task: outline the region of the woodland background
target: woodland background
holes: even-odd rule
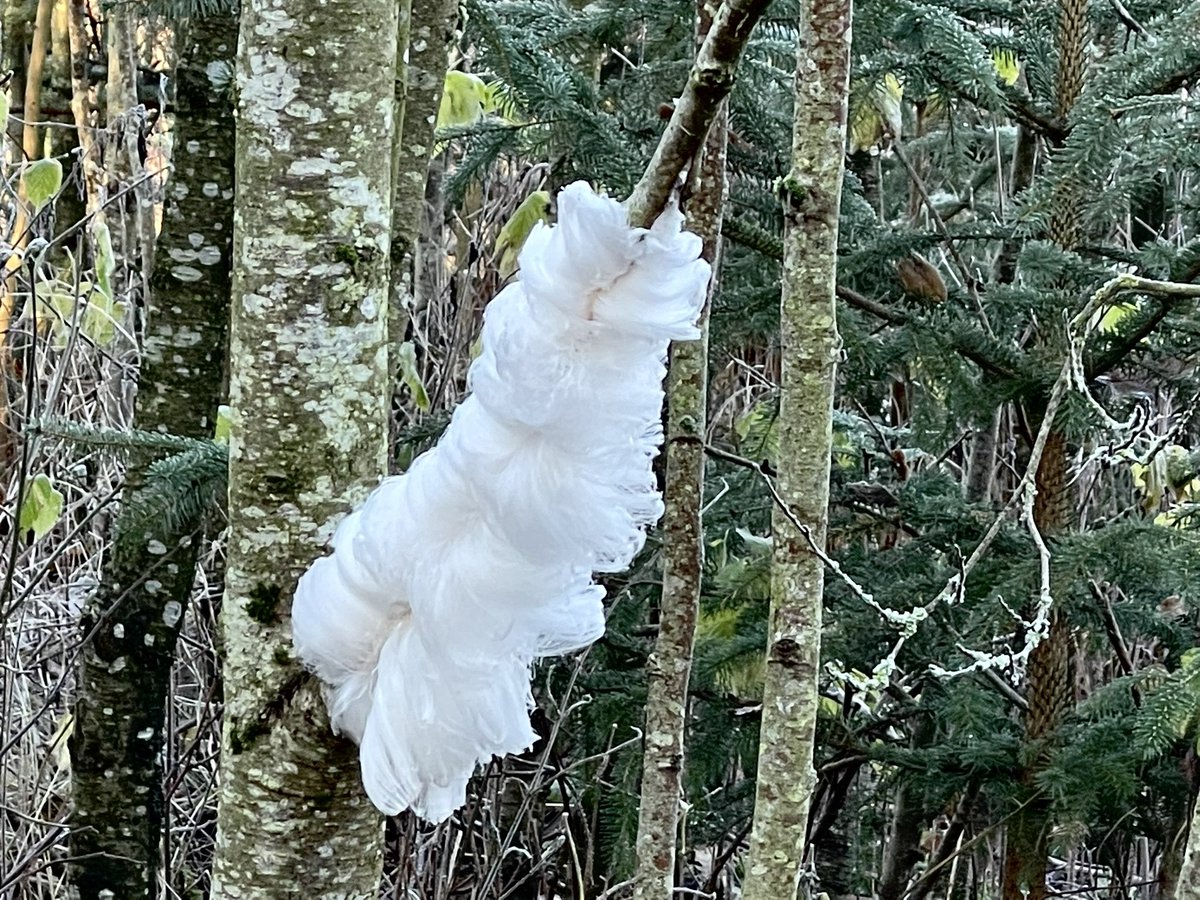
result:
[[[485,304],[511,274],[514,250],[557,188],[582,177],[620,198],[633,191],[672,115],[713,8],[674,0],[248,3],[240,12],[217,0],[5,0],[1,36],[7,122],[0,199],[5,277],[0,326],[0,897],[343,897],[378,896],[448,898],[784,897],[749,881],[756,864],[801,874],[801,893],[886,899],[1200,898],[1200,651],[1200,288],[1200,4],[1192,0],[863,0],[855,5],[849,76],[817,51],[849,13],[841,3],[760,2],[733,88],[683,194],[684,209],[719,259],[707,345],[676,349],[669,400],[676,468],[663,474],[671,514],[630,573],[609,579],[609,634],[589,651],[536,669],[538,747],[481,772],[467,808],[437,829],[403,816],[380,825],[359,795],[354,753],[325,735],[315,691],[287,650],[289,589],[320,547],[273,522],[297,495],[331,516],[433,443],[461,396]],[[789,814],[756,802],[764,711],[796,686],[815,723],[814,782],[795,755]],[[830,428],[781,373],[803,361],[797,328],[832,307],[835,238],[838,357]],[[772,602],[821,657],[785,685],[766,660]],[[341,157],[358,161],[371,227],[338,208]],[[341,412],[286,436],[256,425],[309,401]],[[386,343],[392,358],[352,391],[329,359],[373,359]],[[284,305],[269,303],[280,261],[315,248]],[[793,525],[825,532],[826,576]],[[281,65],[280,34],[316,48]],[[358,317],[365,297],[391,302],[389,316]],[[834,218],[793,214],[813,195]]]

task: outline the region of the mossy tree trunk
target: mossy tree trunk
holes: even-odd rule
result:
[[[216,854],[211,897],[217,900],[303,896],[315,900],[376,897],[381,863],[382,820],[362,791],[356,747],[331,733],[318,684],[293,658],[288,612],[297,578],[325,548],[337,523],[377,482],[386,465],[388,276],[397,12],[395,0],[363,3],[345,0],[245,0],[237,61],[238,119],[230,373],[229,539],[222,623],[225,697]]]
[[[71,839],[75,882],[82,900],[101,897],[106,890],[116,897],[154,897],[164,822],[163,774],[164,714],[176,639],[192,586],[201,524],[200,510],[148,522],[128,506],[119,518],[100,587],[85,607],[81,633],[92,636],[83,652],[71,748],[75,811]],[[232,64],[237,36],[236,18],[226,14],[191,21],[180,35],[181,62],[177,70],[176,143],[175,171],[165,204],[159,266],[152,276],[135,420],[140,428],[199,438],[212,437],[221,386],[229,295],[233,196],[233,113],[231,95],[213,84],[206,72]],[[142,487],[150,459],[134,456],[126,469],[127,497]]]
[[[797,525],[802,525],[818,548],[824,545],[827,517],[836,363],[841,349],[836,320],[836,252],[846,129],[851,33],[851,0],[809,0],[801,5],[796,73],[792,167],[782,185],[786,228],[782,279],[781,332],[782,367],[779,422],[779,494],[787,509],[776,509],[773,517],[774,553],[771,578],[771,603],[755,807],[743,894],[744,900],[787,900],[796,896],[802,872],[807,816],[814,785],[813,755],[817,709],[823,585],[823,566]]]
[[[683,794],[684,750],[688,705],[688,687],[693,657],[704,565],[703,500],[708,369],[708,305],[700,318],[701,339],[672,345],[666,388],[667,415],[663,579],[656,643],[648,662],[642,777],[636,850],[635,900],[670,900],[674,895],[680,813]],[[727,111],[722,107],[694,166],[686,196],[687,228],[704,238],[704,256],[714,267],[714,277],[708,288],[711,299],[716,279],[726,182]],[[697,3],[697,34],[701,42],[712,24],[713,6],[705,0]]]

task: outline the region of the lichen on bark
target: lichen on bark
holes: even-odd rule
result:
[[[634,900],[670,900],[674,895],[679,822],[682,806],[684,752],[689,686],[702,584],[704,549],[702,514],[705,464],[703,442],[706,430],[708,357],[708,303],[700,317],[701,339],[672,345],[666,389],[667,424],[663,561],[663,581],[655,646],[647,664],[647,697],[634,890]],[[727,109],[719,111],[695,165],[687,195],[687,227],[704,239],[704,257],[713,265],[714,277],[708,288],[712,297],[719,260],[720,228],[726,190]],[[711,4],[701,0],[697,5],[697,33],[701,41],[712,24]]]
[[[339,519],[375,485],[386,466],[388,273],[397,10],[396,3],[351,3],[346,0],[251,0],[243,4],[237,71],[239,105],[231,347],[230,531],[223,622],[226,696],[213,898],[374,898],[381,864],[382,819],[362,793],[355,747],[331,733],[318,687],[291,655],[288,605],[298,577],[325,547]],[[277,622],[264,615],[263,598],[278,589]]]
[[[72,877],[82,900],[108,895],[133,899],[155,896],[157,869],[161,858],[166,805],[163,788],[164,713],[176,640],[193,583],[203,510],[148,521],[131,500],[144,483],[151,457],[133,452],[126,467],[125,500],[99,586],[85,606],[81,630],[84,639],[75,707],[75,728],[70,744],[73,778]],[[228,310],[233,177],[232,108],[228,95],[214,91],[205,72],[215,63],[231,64],[237,24],[228,13],[194,19],[180,36],[174,133],[177,148],[159,243],[163,262],[150,277],[151,291],[146,303],[146,329],[135,414],[139,428],[199,438],[211,437],[220,391]],[[195,265],[194,276],[175,278],[171,263],[185,257]],[[204,184],[219,185],[218,191],[202,192]]]
[[[822,564],[790,517],[807,528],[817,547],[823,547],[826,531],[836,363],[841,349],[836,320],[836,253],[846,128],[851,30],[851,0],[807,0],[800,12],[791,170],[782,185],[786,228],[782,277],[781,324],[782,366],[779,419],[779,493],[790,515],[777,508],[773,517],[774,552],[771,579],[771,605],[755,805],[743,894],[744,900],[792,900],[799,890],[810,801],[815,781],[812,761],[817,713],[823,586]]]

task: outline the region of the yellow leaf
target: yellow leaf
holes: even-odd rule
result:
[[[95,258],[95,264],[98,290],[107,298],[112,298],[111,276],[115,267],[115,260],[111,237],[108,227],[103,220],[97,220],[93,227],[93,242]]]
[[[1137,311],[1138,305],[1134,302],[1121,302],[1114,304],[1108,308],[1101,318],[1098,327],[1101,332],[1110,333],[1118,330],[1124,320]]]
[[[477,76],[462,71],[452,70],[446,73],[443,94],[436,122],[436,128],[443,128],[469,125],[479,121],[484,111],[484,103],[488,92],[487,85]]]
[[[495,247],[495,253],[499,260],[498,267],[501,277],[507,279],[516,271],[519,254],[525,242],[537,223],[548,221],[551,201],[550,193],[546,191],[536,191],[529,195],[517,208],[499,232]]]
[[[902,106],[903,88],[898,78],[890,73],[868,91],[858,89],[852,92],[852,96],[849,120],[850,148],[851,153],[869,149],[882,141],[886,137],[900,137],[902,132]]]
[[[994,48],[991,55],[994,67],[1002,82],[1008,86],[1014,85],[1019,78],[1020,70],[1019,60],[1013,50],[1002,48]]]
[[[512,93],[506,85],[499,81],[487,82],[484,87],[483,110],[486,114],[491,114],[511,124],[520,124],[522,120],[518,113],[517,105]]]
[[[26,198],[36,211],[40,211],[58,192],[62,186],[63,176],[62,164],[56,159],[40,159],[27,166],[21,176]]]
[[[230,406],[222,404],[218,406],[217,418],[215,426],[213,439],[215,443],[229,444],[232,427],[232,411]]]
[[[416,360],[415,345],[409,340],[400,345],[397,352],[397,361],[402,382],[408,389],[413,402],[419,410],[424,412],[429,410],[430,404],[426,389],[420,376]]]
[[[56,489],[48,475],[39,473],[30,483],[25,494],[19,513],[19,528],[20,532],[33,531],[34,540],[38,540],[48,533],[60,517],[64,503],[64,495]]]

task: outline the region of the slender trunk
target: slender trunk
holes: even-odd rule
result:
[[[786,225],[781,308],[781,385],[779,427],[779,493],[788,510],[775,509],[770,621],[754,815],[743,900],[787,900],[796,896],[802,872],[807,815],[815,779],[813,767],[822,612],[823,568],[797,524],[801,525],[817,548],[824,545],[827,517],[836,363],[840,350],[835,301],[838,222],[845,144],[852,12],[850,0],[808,0],[801,7],[796,79],[792,169],[783,183]]]
[[[899,900],[903,895],[912,869],[921,858],[920,841],[924,818],[924,811],[919,801],[918,791],[912,780],[907,779],[898,784],[892,818],[891,832],[884,855],[879,883],[876,893],[879,900]]]
[[[98,208],[100,195],[97,152],[94,131],[96,124],[96,111],[90,85],[87,76],[87,65],[90,43],[86,24],[89,18],[88,0],[67,0],[67,25],[71,58],[71,98],[70,102],[80,149],[79,162],[86,200],[86,211],[91,212]]]
[[[24,120],[22,146],[26,159],[35,160],[42,157],[41,100],[45,66],[50,44],[50,37],[53,9],[53,0],[39,0],[36,15],[27,71],[23,114]]]
[[[107,129],[104,139],[103,164],[103,215],[110,229],[117,266],[116,281],[122,290],[145,296],[152,266],[155,238],[153,219],[153,203],[145,166],[146,121],[144,108],[140,106],[137,93],[138,65],[134,8],[127,4],[109,8],[106,20],[107,62],[106,105]]]
[[[89,600],[83,618],[83,634],[98,630],[83,652],[71,747],[75,811],[71,853],[77,860],[74,879],[82,900],[110,896],[132,898],[153,897],[165,816],[162,782],[163,720],[176,639],[192,587],[200,525],[199,515],[180,516],[174,521],[135,522],[136,512],[128,506],[117,521],[115,542],[106,562],[100,590]],[[168,193],[160,248],[165,262],[152,276],[136,418],[140,428],[202,438],[211,436],[220,392],[230,285],[230,249],[233,203],[233,113],[228,93],[215,90],[206,72],[211,67],[232,64],[237,35],[236,19],[227,14],[193,21],[180,34],[181,61],[177,71],[175,175]],[[125,471],[130,495],[145,481],[148,459],[134,458]]]
[[[1026,802],[1008,829],[1002,879],[1002,900],[1045,900],[1052,806],[1050,798],[1035,786],[1038,774],[1045,766],[1050,743],[1074,699],[1070,676],[1071,630],[1061,611],[1052,610],[1049,634],[1030,654],[1026,675],[1026,696],[1029,706],[1025,719],[1025,742],[1032,751],[1032,760],[1022,768],[1019,778]],[[1035,525],[1044,537],[1068,530],[1075,524],[1074,497],[1066,438],[1060,431],[1051,432],[1036,473]],[[1085,51],[1088,41],[1088,0],[1060,0],[1057,115],[1065,123],[1082,91],[1085,72]],[[1073,251],[1079,238],[1079,186],[1065,179],[1056,188],[1049,238],[1061,248]]]
[[[990,424],[977,430],[971,443],[971,449],[964,486],[964,496],[969,503],[986,503],[991,500],[995,479],[996,457],[1002,409],[996,409],[992,414]]]
[[[249,0],[243,3],[237,65],[238,115],[230,388],[229,543],[222,617],[225,699],[212,900],[303,896],[312,900],[373,900],[377,895],[382,849],[383,821],[362,792],[356,748],[331,733],[319,686],[294,660],[287,612],[297,578],[323,550],[337,522],[386,472],[388,373],[386,337],[397,6],[393,0],[365,4],[346,0]]]
[[[458,13],[458,0],[405,0],[412,5],[408,19],[407,64],[398,61],[397,83],[405,86],[403,101],[398,107],[397,132],[393,147],[393,179],[390,316],[390,340],[395,344],[404,340],[414,300],[414,248],[424,216],[426,181],[433,148],[434,125],[442,94]]]
[[[25,160],[32,161],[42,157],[41,132],[37,126],[41,113],[42,78],[48,49],[53,0],[39,0],[34,9],[30,47],[22,81],[11,86],[13,102],[22,104],[23,125],[20,144]],[[17,279],[15,270],[20,258],[11,255],[5,262],[3,286],[0,290],[0,471],[7,471],[16,454],[19,425],[11,407],[13,398],[8,395],[8,382],[14,371],[8,333],[16,309]],[[23,186],[18,186],[18,199],[7,239],[16,247],[23,248],[28,244],[31,221],[28,215]],[[17,27],[18,34],[23,34],[24,28]]]
[[[658,636],[648,663],[643,761],[634,900],[669,900],[673,897],[681,801],[689,683],[702,585],[704,546],[702,515],[705,462],[703,443],[707,428],[707,304],[699,323],[703,335],[698,341],[672,344],[666,389],[667,423],[663,577]],[[720,228],[726,193],[727,110],[721,109],[693,169],[686,210],[689,229],[704,238],[704,256],[713,266],[714,276],[708,288],[711,301],[719,265]],[[712,7],[702,0],[697,5],[697,33],[701,42],[712,24]]]
[[[1190,827],[1185,840],[1182,836],[1178,839],[1184,840],[1181,864],[1174,882],[1174,893],[1164,892],[1172,900],[1200,900],[1200,798],[1192,795],[1192,813]],[[1175,841],[1175,834],[1168,834],[1168,841]],[[1162,864],[1164,870],[1169,866],[1165,857]]]
[[[920,785],[912,777],[904,777],[897,786],[891,831],[884,857],[876,895],[879,900],[900,900],[905,892],[913,868],[921,857],[920,843],[922,828],[927,823]],[[927,715],[919,719],[912,735],[912,747],[927,748],[935,735],[936,730],[933,718]]]

